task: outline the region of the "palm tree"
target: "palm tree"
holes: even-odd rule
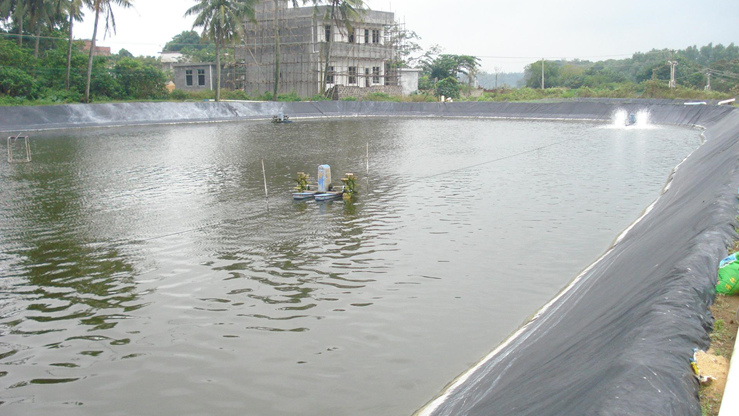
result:
[[[88,62],[88,67],[85,94],[85,102],[90,103],[90,87],[92,70],[92,66],[99,20],[100,14],[104,13],[105,24],[104,37],[111,28],[113,33],[115,33],[115,19],[112,10],[113,3],[114,4],[123,8],[127,8],[132,6],[132,0],[91,0],[91,4],[89,4],[95,15],[93,34],[91,41]]]
[[[79,22],[83,21],[83,15],[82,10],[83,0],[60,0],[59,7],[67,13],[69,20],[68,45],[67,56],[67,62],[65,84],[67,90],[70,90],[70,81],[71,63],[73,40],[73,25],[75,20]],[[84,0],[84,4],[90,6],[89,0]]]
[[[10,19],[16,24],[18,32],[18,36],[17,40],[18,46],[22,46],[24,20],[27,9],[27,0],[0,0],[0,16],[3,20]]]
[[[200,37],[210,39],[216,44],[216,101],[220,100],[221,69],[220,60],[220,50],[228,42],[233,42],[239,39],[243,30],[242,21],[247,18],[256,23],[254,7],[258,0],[196,0],[197,4],[186,11],[185,16],[195,15],[196,19],[193,24],[193,28],[200,27],[204,28]]]
[[[25,0],[29,12],[30,22],[34,29],[35,37],[34,58],[38,58],[42,24],[44,22],[48,23],[50,27],[54,27],[61,19],[61,10],[57,7],[55,7],[55,0]]]
[[[336,25],[339,30],[347,29],[349,31],[353,30],[352,22],[362,21],[363,15],[367,10],[363,0],[312,0],[316,9],[323,3],[328,3],[324,16],[324,21],[328,21],[332,25]],[[332,39],[326,39],[323,50],[324,54],[324,70],[322,75],[321,88],[320,94],[325,94],[328,74],[330,66],[331,47]],[[329,29],[330,36],[332,34]]]

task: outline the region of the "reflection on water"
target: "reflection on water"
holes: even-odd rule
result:
[[[0,165],[0,408],[4,415],[84,414],[365,415],[411,414],[454,377],[492,349],[593,260],[658,196],[670,170],[699,144],[696,132],[678,129],[605,129],[593,124],[465,120],[429,120],[360,119],[333,121],[302,121],[281,125],[260,122],[74,131],[32,137],[33,163]],[[293,202],[288,195],[297,171],[314,173],[320,163],[330,164],[337,179],[346,171],[359,174],[360,193],[353,201]],[[265,163],[269,201],[265,200],[261,160]]]

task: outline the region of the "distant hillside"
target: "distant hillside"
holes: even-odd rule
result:
[[[608,60],[595,62],[578,60],[568,61],[544,61],[545,87],[553,87],[582,88],[580,87],[596,88],[619,83],[639,83],[650,80],[669,81],[671,68],[667,61],[677,62],[675,78],[678,85],[703,90],[708,84],[710,77],[710,90],[728,92],[734,90],[739,92],[739,47],[732,43],[728,46],[709,44],[700,48],[692,46],[682,50],[655,50],[645,53],[636,53],[630,58],[619,60]],[[526,67],[522,84],[532,88],[541,87],[542,62],[538,61],[532,63]]]

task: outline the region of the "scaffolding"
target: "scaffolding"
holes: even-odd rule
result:
[[[393,63],[396,58],[397,46],[392,35],[395,23],[391,12],[366,11],[361,21],[353,22],[347,27],[339,26],[328,18],[329,6],[291,8],[286,0],[279,0],[276,14],[274,1],[259,2],[255,11],[256,22],[245,21],[243,44],[234,50],[235,62],[232,67],[226,68],[226,88],[241,89],[252,96],[274,91],[275,73],[275,50],[279,46],[279,85],[278,94],[295,93],[303,98],[326,93],[322,89],[324,75],[328,75],[326,89],[337,85],[376,89],[383,86],[399,86],[398,73]],[[327,48],[329,48],[329,65],[325,63]],[[275,32],[279,38],[279,45],[276,41]]]

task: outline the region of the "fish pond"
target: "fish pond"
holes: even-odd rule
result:
[[[409,415],[433,398],[446,384],[491,351],[604,252],[660,194],[673,168],[701,144],[698,131],[674,127],[621,128],[599,123],[417,118],[347,118],[334,120],[300,120],[279,126],[265,121],[70,130],[31,134],[29,163],[0,162],[0,413],[4,415],[163,415],[366,416]],[[359,194],[349,201],[292,201],[290,194],[299,170],[314,177],[320,164],[330,164],[335,185],[347,171],[356,174]]]

